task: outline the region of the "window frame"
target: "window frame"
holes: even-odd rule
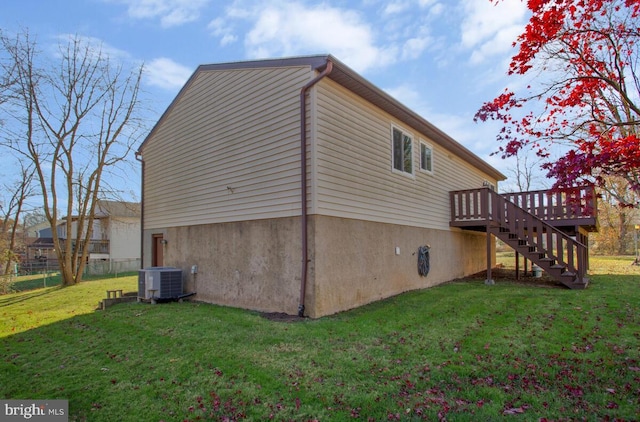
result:
[[[420,138],[419,145],[420,143],[419,158],[419,167],[420,171],[429,174],[434,175],[434,149],[432,145]],[[423,147],[430,151],[430,169],[423,168]]]
[[[393,173],[401,174],[411,178],[415,177],[415,163],[414,140],[415,138],[413,134],[407,130],[392,123],[391,128],[391,140],[390,144],[391,148],[391,168]],[[401,139],[403,148],[401,149],[402,153],[401,161],[403,164],[401,169],[396,168],[396,146],[394,132],[396,131],[400,132]],[[405,170],[406,157],[404,153],[405,148],[405,137],[409,139],[411,143],[411,171],[409,172]]]

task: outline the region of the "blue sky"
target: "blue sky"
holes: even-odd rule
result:
[[[473,116],[482,104],[516,82],[505,76],[509,60],[514,51],[512,44],[528,20],[527,7],[519,0],[505,0],[495,7],[489,0],[330,0],[319,2],[300,0],[74,0],[57,1],[41,0],[3,0],[0,4],[0,27],[11,32],[27,27],[41,46],[57,43],[60,35],[72,34],[94,39],[124,59],[144,62],[146,70],[143,86],[153,103],[151,121],[156,120],[199,64],[302,55],[330,53],[434,124],[510,177],[513,165],[489,154],[498,147],[494,137],[499,128],[495,124],[473,123]]]

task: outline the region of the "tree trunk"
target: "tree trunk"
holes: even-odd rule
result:
[[[619,216],[619,225],[618,240],[617,255],[623,255],[627,252],[627,248],[628,222],[627,213],[620,209]]]

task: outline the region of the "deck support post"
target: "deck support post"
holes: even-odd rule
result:
[[[520,280],[520,274],[519,259],[520,259],[518,250],[515,253],[515,268],[516,280]],[[526,265],[526,258],[525,260],[525,267]]]
[[[486,246],[487,268],[487,277],[485,281],[485,285],[492,285],[496,283],[492,278],[492,263],[491,244],[492,236],[490,231],[489,226],[487,226],[486,235]]]

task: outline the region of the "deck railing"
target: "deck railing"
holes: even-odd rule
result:
[[[525,192],[507,193],[502,194],[505,198],[536,216],[548,222],[567,221],[573,221],[579,225],[580,221],[594,220],[597,212],[597,203],[594,188],[590,186],[574,188],[561,191],[541,190]]]
[[[550,224],[566,222],[570,224],[579,225],[583,223],[586,225],[595,224],[597,209],[596,195],[593,188],[587,186],[559,192],[544,190],[499,194],[505,199]],[[490,203],[487,208],[481,200],[481,196],[489,188],[481,188],[451,192],[451,222],[470,222],[489,219]]]

